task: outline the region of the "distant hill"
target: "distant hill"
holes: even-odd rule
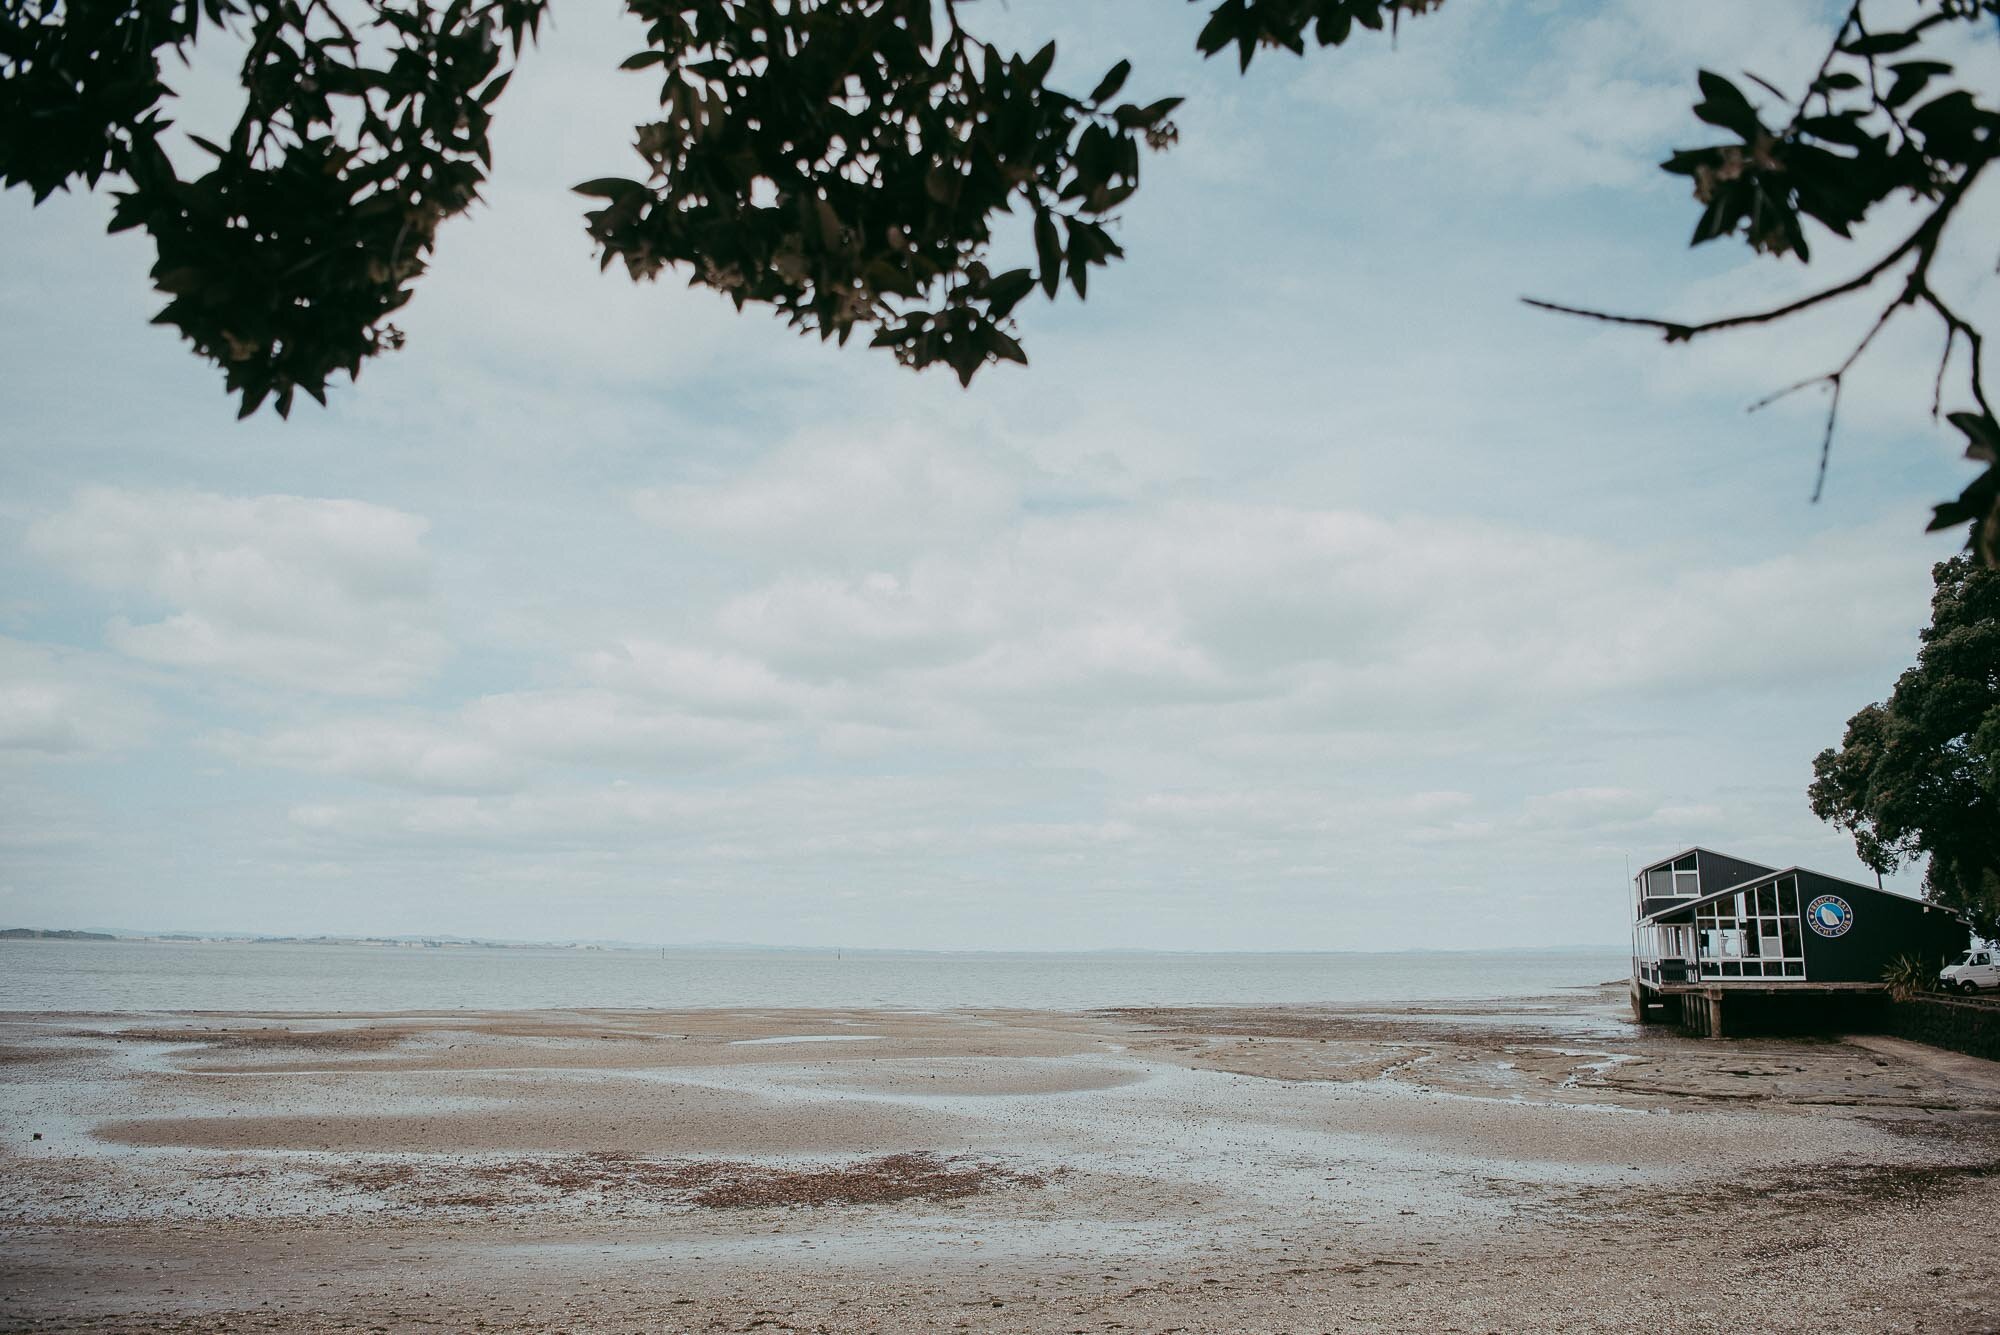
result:
[[[22,928],[0,929],[0,940],[55,940],[78,941],[113,941],[119,939],[108,934],[74,930],[49,930]]]

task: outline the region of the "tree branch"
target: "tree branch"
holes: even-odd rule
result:
[[[1809,501],[1816,505],[1822,497],[1845,376],[1857,362],[1878,334],[1889,322],[1894,312],[1908,300],[1907,296],[1884,308],[1867,332],[1838,367],[1831,372],[1807,378],[1752,403],[1746,411],[1753,413],[1802,389],[1822,383],[1829,386],[1831,393],[1814,487]]]
[[[1796,129],[1798,124],[1805,116],[1815,89],[1820,88],[1819,94],[1824,102],[1828,102],[1830,97],[1827,91],[1819,86],[1827,75],[1840,51],[1841,45],[1849,29],[1859,24],[1864,0],[1854,0],[1841,25],[1836,31],[1820,66],[1802,94],[1792,116],[1791,128]]]
[[[1948,332],[1947,343],[1938,378],[1941,385],[1944,373],[1943,361],[1948,361],[1955,337],[1962,335],[1967,341],[1971,353],[1968,375],[1969,389],[1980,409],[1990,417],[1994,415],[1983,387],[1983,334],[1954,311],[1930,288],[1926,274],[1913,275],[1910,299],[1927,304],[1945,324]],[[1935,398],[1933,416],[1937,415]]]
[[[1692,323],[1665,320],[1657,317],[1627,316],[1528,297],[1520,298],[1525,304],[1538,309],[1609,323],[1661,330],[1668,343],[1687,341],[1712,332],[1782,320],[1830,300],[1868,287],[1912,252],[1921,252],[1919,268],[1927,268],[1946,221],[1989,158],[1974,164],[1941,198],[1936,209],[1904,240],[1869,267],[1848,280],[1774,308]]]
[[[1983,414],[1992,417],[1982,378],[1983,335],[1943,302],[1927,281],[1945,226],[1979,174],[1992,159],[1991,155],[1970,162],[1964,172],[1940,197],[1936,207],[1910,235],[1866,269],[1849,280],[1770,309],[1694,323],[1613,314],[1523,297],[1531,307],[1609,323],[1662,330],[1667,343],[1683,342],[1708,333],[1779,321],[1840,296],[1870,288],[1882,275],[1911,255],[1916,256],[1900,293],[1884,307],[1858,343],[1834,370],[1796,382],[1751,404],[1747,411],[1755,412],[1809,386],[1827,384],[1830,396],[1811,502],[1817,504],[1823,495],[1845,376],[1900,309],[1920,302],[1930,307],[1947,326],[1947,339],[1934,387],[1933,418],[1940,412],[1943,380],[1956,339],[1964,335],[1971,350],[1970,389]],[[1858,23],[1858,1],[1849,21]]]

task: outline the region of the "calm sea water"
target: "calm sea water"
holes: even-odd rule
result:
[[[1606,950],[1365,954],[981,954],[684,950],[434,949],[296,944],[0,941],[0,1010],[422,1010],[578,1007],[720,1007],[1079,1008],[1147,1004],[1390,1003],[1535,995],[1624,977],[1630,968],[1625,953]]]

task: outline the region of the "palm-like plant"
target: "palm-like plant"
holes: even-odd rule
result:
[[[1936,962],[1917,955],[1905,953],[1895,956],[1884,971],[1883,980],[1888,985],[1891,997],[1897,1001],[1906,1001],[1917,995],[1937,990],[1941,966]]]

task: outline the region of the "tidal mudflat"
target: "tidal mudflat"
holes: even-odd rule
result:
[[[2000,1329],[2000,1275],[1990,1239],[2000,1172],[2000,1067],[1885,1040],[1694,1041],[1625,1023],[1620,989],[1476,1005],[1156,1008],[1090,1011],[564,1011],[425,1014],[11,1014],[0,1018],[0,1328],[15,1330],[1045,1331],[1975,1330]]]

